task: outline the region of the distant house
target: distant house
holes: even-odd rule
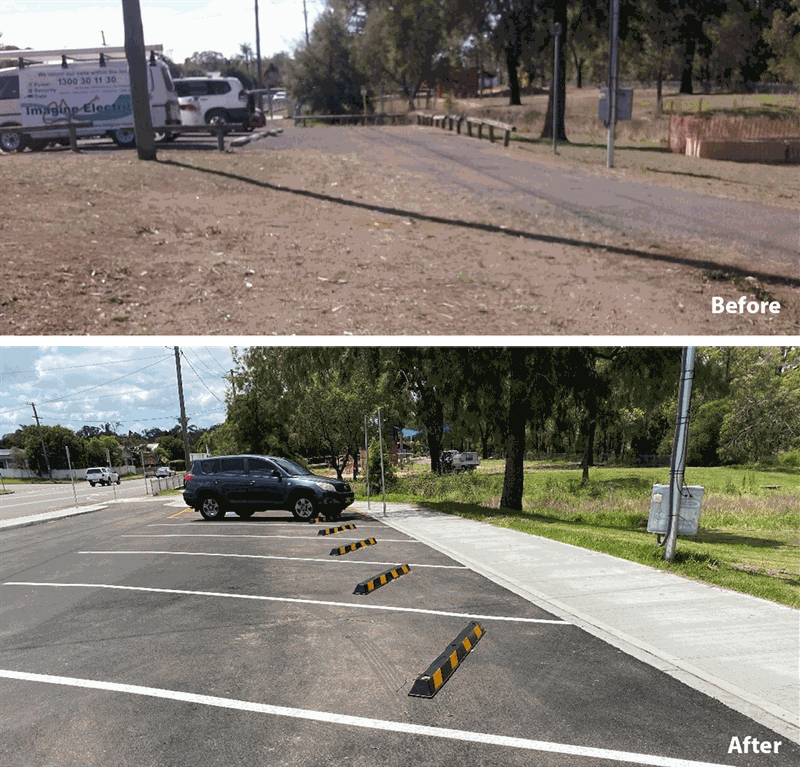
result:
[[[453,71],[439,82],[438,91],[440,96],[445,93],[450,93],[456,98],[464,98],[478,95],[478,89],[487,89],[499,84],[499,75],[473,67]]]
[[[27,463],[24,452],[18,448],[12,448],[8,449],[0,449],[0,469],[22,469],[27,468]]]

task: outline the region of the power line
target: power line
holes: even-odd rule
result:
[[[40,368],[31,370],[11,371],[0,371],[0,376],[5,376],[29,374],[77,369],[86,369],[104,366],[111,364],[107,362],[94,363],[83,365],[78,365],[49,368]],[[125,362],[136,362],[151,359],[153,359],[158,355],[151,355],[147,357],[127,359]],[[167,359],[160,355],[157,356],[161,359]]]
[[[224,405],[225,403],[210,389],[197,372],[196,370],[183,352],[180,353],[184,358],[189,366],[203,385],[215,399]]]

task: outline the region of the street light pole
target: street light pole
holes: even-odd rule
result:
[[[607,148],[607,167],[613,167],[615,128],[617,113],[618,41],[619,9],[620,4],[619,0],[611,0],[611,29],[608,97],[609,114]]]

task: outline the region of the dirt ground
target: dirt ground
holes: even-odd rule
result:
[[[180,145],[159,150],[158,162],[140,162],[135,152],[97,146],[78,154],[63,150],[0,156],[0,192],[5,203],[0,223],[0,335],[629,335],[796,335],[800,326],[796,281],[764,283],[738,272],[710,271],[689,265],[677,245],[639,241],[547,212],[536,214],[493,203],[467,188],[431,181],[406,162],[393,162],[391,155],[366,160],[357,152],[325,151],[324,141],[302,146],[263,142],[225,153]],[[733,298],[743,295],[781,301],[780,315],[711,315],[711,295]],[[657,248],[658,260],[639,257],[637,252]],[[353,131],[360,128],[307,129]],[[397,130],[432,130],[411,126]]]

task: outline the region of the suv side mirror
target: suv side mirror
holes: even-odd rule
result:
[[[272,477],[277,479],[282,482],[282,476],[280,472],[276,469],[273,469],[271,473]]]

